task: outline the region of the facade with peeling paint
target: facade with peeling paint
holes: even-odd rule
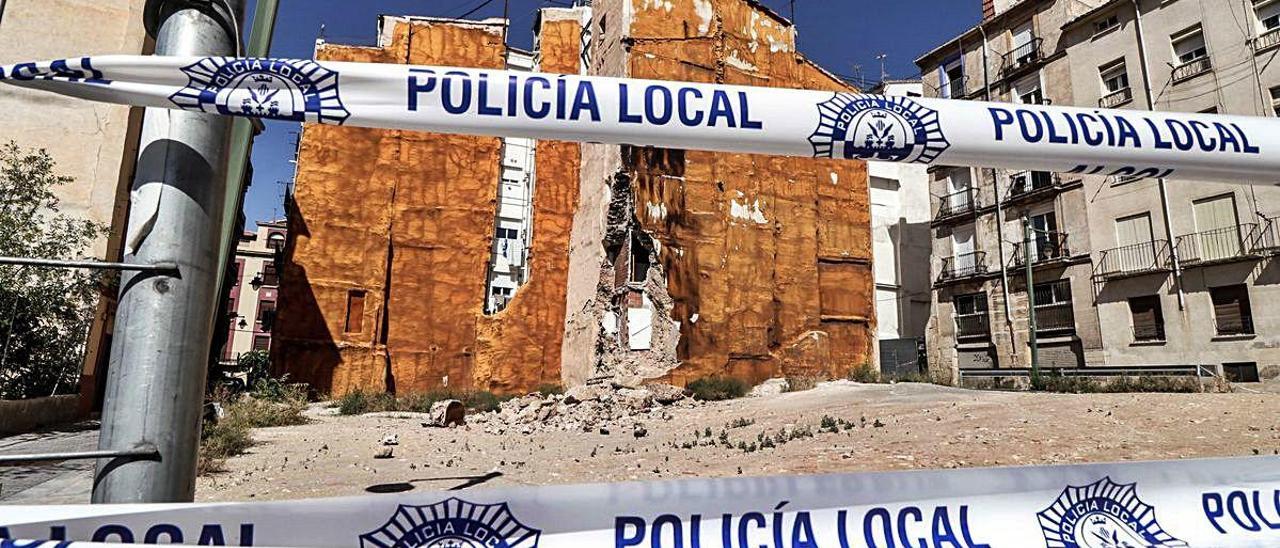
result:
[[[839,377],[873,358],[875,312],[868,177],[864,163],[546,141],[530,142],[528,181],[508,190],[514,146],[503,139],[307,125],[302,140],[273,352],[276,367],[324,392],[337,395],[356,388],[408,392],[444,387],[520,393],[544,384],[572,385],[604,378],[632,384],[658,379],[680,385],[702,376],[731,376],[754,382],[777,376]],[[537,13],[534,71],[848,91],[849,86],[795,52],[795,29],[788,21],[751,0],[597,0],[589,7],[543,9]],[[503,22],[384,16],[377,48],[320,44],[317,59],[502,68],[520,62],[502,43]],[[508,215],[505,195],[529,198],[528,217]],[[521,260],[504,263],[501,244],[510,235],[520,242]]]

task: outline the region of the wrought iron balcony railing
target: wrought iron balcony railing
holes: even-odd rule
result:
[[[1068,244],[1068,235],[1060,232],[1039,232],[1034,235],[1031,243],[1032,251],[1032,264],[1034,265],[1066,259],[1071,256]],[[1026,266],[1026,242],[1017,242],[1014,248],[1013,261],[1016,266]]]
[[[935,219],[942,219],[972,213],[977,207],[973,189],[970,188],[957,192],[946,195],[940,197]]]
[[[970,314],[957,314],[955,318],[957,333],[957,338],[963,339],[986,338],[990,337],[990,325],[989,316],[985,311],[980,313]]]
[[[1155,240],[1148,242],[1128,245],[1102,251],[1096,271],[1096,277],[1121,277],[1169,270],[1171,266],[1171,249],[1168,240]]]
[[[1069,302],[1044,305],[1037,304],[1035,308],[1036,328],[1037,332],[1058,331],[1075,331],[1075,325],[1073,304]]]
[[[1280,219],[1264,216],[1248,242],[1252,251],[1258,254],[1269,254],[1280,253]]]
[[[1106,95],[1099,99],[1099,106],[1102,108],[1114,108],[1132,102],[1133,98],[1133,92],[1132,88],[1127,87]]]
[[[943,258],[939,281],[948,281],[966,278],[987,273],[986,252],[979,251],[957,255],[953,257]]]
[[[1060,174],[1041,171],[1023,171],[1010,174],[1009,198],[1015,199],[1043,189],[1061,186]]]
[[[1042,51],[1044,39],[1039,37],[1034,37],[1028,42],[1016,47],[1011,51],[1002,55],[1002,71],[1006,73],[1016,71],[1031,66],[1040,62],[1044,59]]]
[[[1253,251],[1246,243],[1246,236],[1255,233],[1256,225],[1251,223],[1237,225],[1185,235],[1177,238],[1176,243],[1179,259],[1183,265],[1190,265],[1220,262],[1251,256]]]
[[[1172,79],[1174,83],[1181,82],[1208,72],[1212,70],[1212,64],[1210,58],[1205,56],[1184,63],[1174,68],[1172,75]]]
[[[1254,43],[1254,48],[1256,52],[1259,52],[1280,46],[1280,28],[1273,29],[1257,37]]]

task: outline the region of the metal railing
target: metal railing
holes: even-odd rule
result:
[[[1134,326],[1132,329],[1135,342],[1161,342],[1166,340],[1165,335],[1165,331],[1163,325],[1153,325],[1151,326]]]
[[[1249,239],[1249,245],[1251,250],[1255,253],[1275,253],[1280,252],[1280,219],[1262,216],[1262,221],[1255,230]]]
[[[1259,52],[1265,50],[1273,48],[1280,45],[1280,28],[1273,29],[1257,37],[1254,43],[1254,49]]]
[[[1041,171],[1022,171],[1010,174],[1009,178],[1010,182],[1009,195],[1010,199],[1018,198],[1039,190],[1060,186],[1060,176],[1056,173]]]
[[[1148,242],[1128,245],[1101,251],[1097,275],[1102,277],[1130,275],[1168,270],[1171,266],[1171,249],[1168,240],[1155,240]]]
[[[1214,318],[1217,336],[1224,336],[1252,335],[1256,333],[1252,317],[1248,315],[1243,315],[1234,319],[1226,319]]]
[[[1016,47],[1011,51],[1002,55],[1002,71],[1007,72],[1015,71],[1030,66],[1043,60],[1042,48],[1044,40],[1039,37],[1033,37],[1029,42]]]
[[[1068,245],[1068,235],[1060,232],[1037,232],[1032,243],[1033,250],[1032,259],[1032,265],[1063,259],[1070,257],[1070,251]],[[1025,250],[1026,242],[1017,242],[1014,247],[1013,258],[1013,263],[1020,266],[1025,265],[1026,255]]]
[[[943,258],[939,281],[955,280],[983,274],[987,271],[986,260],[986,252],[980,251],[976,252],[966,253],[951,257]]]
[[[1172,75],[1172,79],[1174,83],[1180,82],[1208,72],[1212,70],[1212,64],[1209,57],[1205,56],[1184,63],[1174,68]]]
[[[1102,108],[1114,108],[1128,103],[1133,100],[1133,90],[1129,86],[1106,95],[1099,99],[1099,106]]]
[[[990,323],[988,313],[984,311],[976,314],[957,314],[955,318],[957,333],[957,338],[969,339],[978,338],[986,338],[990,336]]]
[[[945,195],[940,197],[937,211],[935,219],[940,219],[964,214],[971,213],[976,209],[976,202],[974,198],[974,192],[972,188]]]
[[[1071,302],[1045,304],[1035,306],[1036,328],[1038,332],[1057,331],[1075,331],[1074,307]]]
[[[1185,235],[1177,238],[1176,243],[1179,258],[1182,263],[1188,265],[1226,261],[1249,256],[1253,251],[1245,245],[1246,235],[1254,233],[1256,224],[1247,223]]]

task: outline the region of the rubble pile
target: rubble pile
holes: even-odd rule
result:
[[[536,432],[565,431],[598,432],[604,434],[612,432],[630,432],[637,437],[644,437],[647,433],[646,422],[671,420],[670,408],[695,407],[700,404],[688,396],[680,388],[662,384],[649,384],[639,388],[592,385],[574,387],[563,394],[547,395],[533,394],[503,402],[497,411],[467,416],[467,423],[473,428],[482,428],[485,433],[500,435],[507,433],[531,434]]]

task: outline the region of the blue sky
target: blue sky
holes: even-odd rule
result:
[[[885,70],[892,79],[916,76],[915,57],[978,23],[982,0],[795,0],[800,51],[834,73],[879,80],[881,68],[879,54],[886,55]],[[476,9],[468,18],[501,17],[504,0],[280,0],[280,13],[271,55],[277,57],[310,58],[323,25],[325,38],[332,43],[373,44],[378,14],[458,17]],[[253,153],[255,175],[244,204],[248,223],[280,217],[283,213],[281,183],[291,181],[293,145],[298,126],[290,123],[268,122],[266,132],[258,138]],[[566,0],[510,0],[511,44],[525,49],[531,48],[533,13],[540,6],[567,5]],[[790,0],[761,0],[780,14],[790,16]],[[250,18],[257,0],[248,0]]]

